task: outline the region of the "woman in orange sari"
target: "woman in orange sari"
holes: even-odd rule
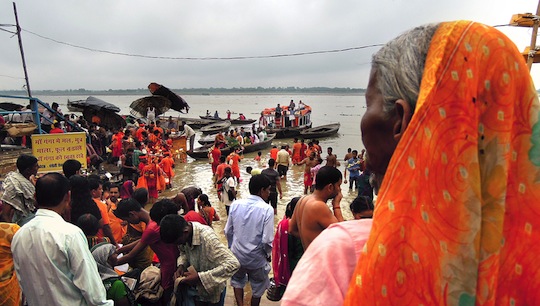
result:
[[[11,250],[11,242],[16,231],[20,228],[17,224],[7,223],[0,223],[0,305],[9,306],[19,306],[21,302],[21,292],[14,269],[14,265]]]
[[[373,227],[351,279],[345,305],[532,305],[540,302],[540,264],[537,258],[540,252],[540,125],[538,95],[522,56],[510,40],[496,29],[468,21],[440,23],[423,51],[415,29],[395,39],[374,55],[372,72],[366,98],[368,108],[362,120],[362,138],[368,154],[368,167],[380,175],[384,174],[373,218]],[[411,73],[403,62],[411,49],[425,55],[425,68]],[[407,87],[417,87],[416,98],[406,96]],[[403,92],[392,92],[392,78]],[[387,134],[393,141],[393,147],[383,145]]]

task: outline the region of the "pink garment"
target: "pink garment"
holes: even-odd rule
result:
[[[133,189],[134,185],[133,181],[129,180],[125,181],[120,189],[120,191],[121,199],[125,199],[130,198],[134,190]]]
[[[342,305],[349,286],[350,279],[353,273],[364,245],[368,239],[372,224],[372,219],[362,219],[360,220],[346,221],[333,224],[322,232],[310,245],[300,260],[293,273],[281,302],[282,306]]]
[[[140,241],[150,247],[158,257],[161,264],[160,268],[161,272],[161,284],[164,289],[168,289],[174,285],[173,275],[176,270],[176,261],[179,255],[179,251],[176,244],[167,244],[161,241],[160,234],[160,227],[155,221],[151,220],[143,233]]]
[[[289,219],[285,217],[277,226],[275,236],[272,245],[272,266],[274,273],[274,278],[277,285],[282,285],[286,286],[290,279],[291,275],[289,259],[288,248],[288,237]]]

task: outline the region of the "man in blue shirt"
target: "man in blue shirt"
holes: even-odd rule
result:
[[[344,182],[346,185],[347,181],[347,172],[349,172],[349,189],[353,189],[353,184],[357,190],[359,187],[358,182],[360,177],[361,165],[362,160],[358,158],[358,153],[357,149],[352,151],[352,156],[347,162],[344,174],[344,178],[345,178]]]
[[[251,305],[256,306],[260,305],[260,299],[269,285],[269,281],[268,274],[270,270],[270,257],[272,248],[274,215],[272,207],[266,203],[270,193],[271,183],[269,179],[264,175],[256,175],[251,177],[249,184],[250,195],[245,199],[239,199],[234,201],[231,205],[228,219],[225,228],[225,232],[228,242],[229,248],[239,261],[241,266],[239,270],[232,277],[231,284],[234,289],[235,298],[238,306],[243,306],[244,288],[249,277],[252,289]]]

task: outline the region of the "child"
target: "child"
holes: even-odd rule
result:
[[[258,151],[257,155],[254,159],[255,161],[259,161],[260,163],[261,159],[262,153],[261,151]]]

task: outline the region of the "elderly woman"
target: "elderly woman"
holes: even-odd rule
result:
[[[401,304],[418,305],[473,305],[532,305],[540,301],[540,281],[537,256],[540,252],[540,189],[538,184],[540,169],[540,125],[538,95],[522,56],[510,39],[494,28],[468,21],[457,21],[424,26],[408,32],[390,42],[374,55],[370,80],[366,92],[367,109],[361,123],[362,137],[367,153],[367,167],[372,170],[380,186],[371,233],[352,276],[345,305]]]

